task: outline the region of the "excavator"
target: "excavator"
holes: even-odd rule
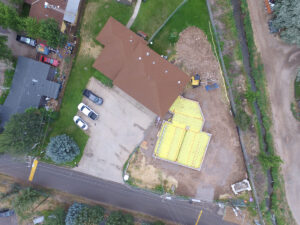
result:
[[[193,88],[199,87],[201,84],[201,82],[200,75],[198,74],[194,75],[191,77],[191,83]]]

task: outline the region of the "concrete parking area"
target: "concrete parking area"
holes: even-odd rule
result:
[[[100,115],[98,120],[94,121],[86,117],[81,112],[77,113],[88,123],[89,128],[87,132],[90,137],[84,151],[84,154],[78,166],[75,170],[83,172],[101,178],[117,182],[123,182],[122,177],[122,173],[123,167],[130,154],[140,143],[144,138],[144,132],[154,122],[156,115],[118,88],[117,87],[109,88],[105,86],[100,82],[94,78],[91,78],[87,86],[87,88],[104,99],[104,103],[100,106],[95,104],[88,99],[84,97],[82,101],[89,106]]]

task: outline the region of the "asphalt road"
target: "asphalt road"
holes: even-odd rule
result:
[[[142,190],[138,190],[121,184],[89,176],[85,174],[68,169],[39,162],[36,172],[32,183],[42,186],[55,189],[72,194],[81,196],[93,200],[119,207],[140,212],[171,221],[186,225],[195,225],[199,216],[200,211],[204,210],[197,225],[228,225],[232,224],[222,220],[222,216],[217,214],[219,208],[209,203],[190,203],[186,200],[176,199],[167,200],[158,195]],[[31,169],[25,160],[17,159],[7,156],[0,156],[0,173],[5,174],[23,180],[27,180]]]

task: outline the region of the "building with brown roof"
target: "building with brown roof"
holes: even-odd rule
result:
[[[180,69],[163,58],[147,46],[147,42],[113,18],[111,16],[99,34],[97,40],[105,46],[101,53],[92,66],[111,79],[115,85],[134,98],[162,118],[167,113],[171,105],[182,92],[189,81],[189,76],[184,73]]]
[[[35,18],[39,21],[45,19],[52,18],[56,20],[61,27],[64,21],[72,25],[75,25],[77,21],[77,16],[80,4],[80,0],[24,0],[27,4],[31,5],[29,16]]]

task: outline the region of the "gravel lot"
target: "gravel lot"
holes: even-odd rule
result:
[[[123,166],[130,154],[140,143],[144,137],[144,132],[154,121],[156,115],[122,91],[116,87],[110,88],[106,87],[94,78],[91,78],[87,86],[87,88],[91,90],[96,94],[100,96],[104,99],[104,103],[100,106],[96,105],[84,97],[83,102],[90,106],[93,109],[100,115],[98,120],[93,121],[80,113],[78,113],[89,125],[88,133],[90,137],[84,151],[84,154],[76,170],[101,178],[118,182],[123,182],[122,177],[122,172]]]

